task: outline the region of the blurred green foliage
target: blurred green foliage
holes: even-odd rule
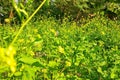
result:
[[[39,21],[29,23],[24,29],[24,30],[15,43],[14,46],[16,49],[16,53],[15,57],[16,63],[16,72],[15,72],[11,74],[9,68],[6,68],[0,65],[0,79],[8,79],[32,80],[69,80],[67,79],[74,80],[105,80],[109,80],[113,79],[115,80],[119,79],[120,69],[119,70],[120,64],[120,40],[120,28],[119,24],[120,22],[110,20],[103,17],[96,17],[98,18],[91,19],[87,24],[79,26],[77,26],[75,22],[70,22],[64,21],[62,24],[58,21],[53,18],[45,18]],[[4,47],[8,46],[12,39],[18,31],[19,27],[18,26],[14,27],[11,27],[6,25],[4,26],[0,26],[0,45]]]
[[[113,19],[111,20],[119,19],[120,15],[119,16],[120,12],[120,1],[118,0],[99,0],[101,1],[95,0],[61,0],[63,1],[59,0],[47,0],[46,3],[41,11],[40,10],[34,19],[36,20],[37,18],[41,18],[41,16],[45,16],[50,17],[50,16],[55,17],[58,19],[64,19],[62,18],[67,17],[71,22],[71,20],[78,21],[82,19],[80,18],[92,18],[98,15],[106,16],[108,18]],[[14,10],[10,0],[9,1],[1,0],[0,3],[0,15],[2,18],[1,17],[1,22],[5,22],[4,21],[5,18],[9,18],[10,12],[12,8],[13,13],[16,14],[16,12]],[[42,1],[43,0],[26,0],[28,1],[22,0],[17,0],[20,2],[17,4],[22,3],[24,7],[24,9],[29,15],[34,12],[34,11]],[[19,18],[16,19],[17,16],[18,18],[18,15],[14,15],[15,20],[16,22]]]
[[[12,27],[8,24],[5,25],[0,25],[0,54],[2,55],[0,58],[1,61],[0,66],[0,79],[13,80],[118,80],[120,76],[120,68],[119,70],[120,64],[120,26],[119,27],[120,22],[116,20],[119,19],[119,11],[120,11],[119,7],[120,1],[118,0],[100,0],[102,1],[94,0],[57,0],[53,1],[51,0],[47,0],[42,9],[35,16],[30,23],[27,24],[23,31],[16,40],[14,44],[14,48],[12,47],[7,48],[19,30],[19,24]],[[14,8],[11,1],[0,0],[0,20],[2,24],[3,24],[5,20],[6,23],[11,23],[11,21],[16,23],[21,21],[18,14]],[[16,4],[18,9],[22,9],[26,11],[29,15],[33,13],[35,9],[39,6],[42,0],[29,0],[25,3],[24,0],[20,0],[20,3]],[[77,23],[76,22],[80,22],[80,25]],[[19,4],[22,3],[22,6]],[[24,17],[24,13],[23,15],[22,17]]]
[[[12,2],[10,0],[4,1],[6,0],[0,0],[0,23],[3,23],[5,18],[8,18],[9,16],[10,10],[12,9],[12,5],[10,3]]]
[[[108,18],[113,17],[113,18],[115,17],[119,17],[120,7],[120,3],[118,2],[113,1],[115,0],[110,1],[106,0],[99,0],[101,1],[95,0],[61,0],[63,1],[59,0],[56,0],[55,3],[55,7],[59,8],[57,9],[59,10],[63,13],[65,14],[62,16],[72,16],[70,17],[76,20],[80,20],[83,16],[84,18],[89,17],[94,17],[96,13],[103,13],[101,12],[107,13],[103,16],[109,15],[111,16],[107,16]]]

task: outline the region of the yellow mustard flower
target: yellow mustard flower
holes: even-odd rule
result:
[[[65,62],[66,66],[67,67],[71,66],[71,62],[67,61]]]
[[[60,46],[59,45],[58,50],[60,53],[65,53],[64,48],[63,48]]]

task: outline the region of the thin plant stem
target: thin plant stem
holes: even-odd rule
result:
[[[32,18],[39,10],[43,5],[46,1],[47,0],[44,0],[38,7],[30,17],[23,23],[22,23],[21,27],[16,35],[10,45],[13,45],[14,43],[17,39],[19,35],[22,31],[25,26]]]

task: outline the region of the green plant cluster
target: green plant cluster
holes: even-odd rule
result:
[[[106,0],[90,2],[87,0],[80,1],[78,0],[63,0],[63,2],[59,0],[54,2],[50,4],[50,0],[45,0],[42,2],[40,1],[38,2],[39,6],[29,18],[24,22],[24,17],[27,17],[28,13],[25,11],[29,8],[25,8],[23,4],[17,3],[13,0],[12,0],[11,4],[12,4],[14,8],[17,13],[17,15],[22,23],[20,28],[20,30],[18,26],[12,28],[9,24],[7,25],[0,25],[0,46],[1,44],[0,51],[0,79],[15,80],[40,80],[38,79],[45,80],[69,80],[67,79],[74,80],[104,80],[119,79],[120,69],[119,61],[120,45],[119,38],[120,40],[119,34],[120,36],[119,21],[112,21],[103,17],[99,16],[95,18],[91,19],[85,19],[83,15],[86,12],[85,17],[86,15],[95,16],[87,12],[92,8],[98,9],[98,12],[101,8],[101,4],[105,2],[105,7],[103,10],[107,11],[107,16],[111,19],[117,19],[113,16],[108,14],[116,13],[115,14],[118,18],[117,11],[119,14],[119,5],[113,1],[106,2]],[[79,25],[75,22],[70,21],[73,14],[71,9],[80,11],[75,15],[75,19],[79,18],[82,10],[82,20],[81,18],[83,24]],[[55,10],[53,9],[60,10],[57,15],[61,18],[63,16],[62,22],[51,17],[49,18],[47,17],[51,16],[51,10]],[[43,17],[39,19],[37,14],[37,21],[33,20],[30,22],[32,18],[44,4],[44,6],[41,12]],[[5,21],[10,23],[13,16],[10,12],[9,19],[5,19]],[[29,0],[27,4],[35,3],[37,1]],[[49,14],[44,14],[45,9],[49,10]],[[97,6],[96,3],[101,3]],[[31,7],[31,5],[25,5],[27,6]],[[36,8],[37,4],[33,7]],[[114,8],[110,7],[114,5]],[[4,15],[1,12],[0,15]],[[2,6],[0,6],[2,11]],[[70,6],[67,4],[71,4]],[[21,31],[24,30],[24,32]]]
[[[56,18],[57,19],[64,19],[64,17],[67,17],[71,22],[71,20],[78,21],[82,19],[83,18],[92,18],[98,15],[102,15],[113,20],[120,19],[120,1],[118,0],[99,0],[101,1],[95,0],[61,0],[46,0],[46,4],[45,2],[44,6],[41,11],[39,11],[37,15],[36,15],[34,19],[36,20],[39,16],[40,19],[41,15],[44,16],[51,17],[51,16]],[[43,0],[18,0],[18,4],[17,2],[16,4],[14,0],[4,1],[6,0],[1,0],[0,3],[0,17],[1,17],[0,21],[3,25],[4,22],[12,22],[16,23],[20,22],[24,22],[24,18],[25,19],[30,16],[29,15],[33,13],[34,11]],[[8,20],[10,17],[10,12],[13,11],[13,13],[12,20],[10,21]],[[7,17],[7,20],[4,20],[6,19]]]
[[[63,1],[59,0],[54,0],[49,3],[51,3],[50,6],[46,7],[45,5],[42,11],[39,12],[42,14],[56,17],[58,19],[65,19],[62,17],[66,17],[70,19],[71,20],[78,21],[82,19],[83,18],[92,18],[98,15],[99,15],[103,14],[102,15],[107,17],[108,18],[113,20],[118,19],[120,19],[119,12],[120,14],[120,8],[119,10],[120,6],[120,1],[118,0],[99,0],[101,1],[95,0],[61,0]]]
[[[20,23],[21,24],[24,20],[28,18],[32,11],[33,12],[35,11],[31,10],[33,6],[32,5],[33,0],[27,0],[27,2],[24,1],[26,0],[1,0],[0,3],[0,18],[1,16],[0,23],[4,24],[2,23],[12,23],[10,24]],[[29,11],[29,15],[28,13]]]
[[[98,17],[93,19],[86,24],[85,25],[77,26],[75,22],[69,22],[65,21],[62,24],[56,20],[52,18],[46,19],[40,20],[42,21],[31,22],[25,27],[23,32],[20,35],[16,41],[14,45],[14,46],[16,50],[16,54],[14,55],[16,63],[16,68],[15,72],[11,73],[11,70],[3,64],[0,64],[0,79],[15,80],[112,80],[112,79],[116,80],[120,79],[120,68],[119,70],[120,64],[120,33],[120,29],[119,22],[115,21],[113,21],[103,18]],[[0,40],[1,38],[0,44],[3,48],[9,45],[13,37],[17,34],[18,30],[18,26],[13,28],[9,26],[0,26]],[[2,51],[2,48],[0,48],[0,51]]]
[[[3,23],[5,18],[8,18],[9,16],[10,9],[12,9],[13,8],[10,3],[12,2],[8,0],[9,1],[0,0],[0,23]]]

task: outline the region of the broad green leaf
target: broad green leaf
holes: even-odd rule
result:
[[[15,71],[14,76],[21,76],[22,74],[22,72],[16,72]]]
[[[33,57],[29,56],[21,56],[23,57],[18,60],[24,63],[32,65],[33,63],[38,62],[40,63],[39,59],[34,59]]]
[[[102,74],[103,72],[101,67],[98,67],[97,71]]]

